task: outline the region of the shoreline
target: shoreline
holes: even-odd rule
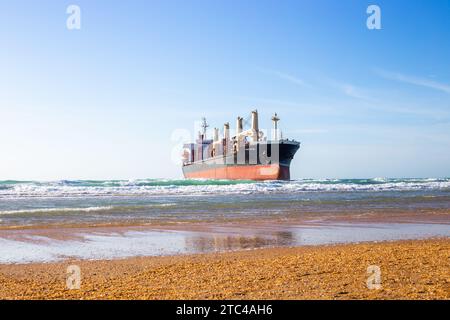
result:
[[[390,241],[277,248],[265,248],[230,252],[152,257],[137,257],[114,260],[72,260],[61,262],[6,265],[0,265],[0,299],[450,299],[450,237],[435,239]],[[79,266],[82,274],[82,284],[80,290],[70,290],[66,288],[67,267],[74,264]],[[367,268],[372,265],[380,266],[382,288],[378,290],[367,289]]]
[[[330,224],[341,223],[415,223],[440,224],[450,224],[450,210],[447,208],[444,209],[422,210],[385,210],[366,212],[359,210],[343,216],[340,212],[316,215],[316,212],[303,213],[307,215],[300,217],[292,217],[288,215],[280,218],[270,217],[258,217],[257,222],[251,218],[247,217],[243,218],[225,218],[221,219],[216,217],[211,220],[184,220],[172,221],[163,219],[148,221],[136,221],[132,222],[126,221],[103,222],[95,223],[92,222],[43,224],[27,225],[0,225],[0,233],[4,231],[24,230],[45,230],[68,229],[87,229],[120,228],[144,228],[167,229],[177,230],[184,229],[195,229],[200,226],[231,225],[235,224],[244,225],[264,225],[268,224],[283,225],[295,224],[304,225]]]

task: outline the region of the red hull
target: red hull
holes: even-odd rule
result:
[[[231,165],[218,168],[214,168],[191,172],[185,172],[185,177],[191,179],[196,179],[200,178],[205,179],[217,179],[240,180],[290,180],[290,172],[289,167],[277,164],[271,165],[249,165],[235,166]]]

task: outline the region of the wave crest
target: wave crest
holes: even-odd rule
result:
[[[403,191],[426,190],[450,190],[450,178],[402,179],[375,178],[371,179],[306,179],[290,181],[267,181],[263,182],[247,181],[213,180],[180,180],[158,179],[130,180],[66,180],[51,182],[0,182],[0,197],[65,197],[88,196],[122,196],[145,195],[186,195],[231,194],[278,193],[315,192],[315,191],[330,192],[371,191]]]

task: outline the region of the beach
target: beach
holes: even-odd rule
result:
[[[292,248],[272,248],[222,253],[132,258],[115,260],[79,261],[66,261],[58,263],[0,265],[0,299],[450,299],[450,238],[439,239],[296,247]],[[70,290],[66,288],[67,267],[71,265],[78,265],[81,271],[81,284],[79,290]],[[381,274],[381,288],[367,288],[368,266],[379,266]]]

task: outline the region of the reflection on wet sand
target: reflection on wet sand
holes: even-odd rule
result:
[[[66,259],[115,259],[139,256],[149,256],[170,255],[233,251],[269,247],[278,247],[329,244],[338,243],[443,237],[450,237],[450,229],[448,224],[411,224],[406,223],[398,224],[393,223],[383,224],[368,223],[370,224],[340,224],[307,226],[303,225],[238,226],[225,225],[208,228],[204,226],[196,230],[173,230],[134,228],[69,229],[38,230],[31,232],[27,230],[21,230],[17,232],[10,230],[0,231],[0,263],[23,263],[60,261]]]
[[[278,232],[274,232],[269,234],[259,234],[257,233],[249,236],[238,234],[196,234],[191,236],[187,236],[185,240],[186,247],[188,251],[200,252],[223,251],[228,251],[276,246],[286,246],[293,245],[296,241],[293,233],[288,231],[282,231]]]

